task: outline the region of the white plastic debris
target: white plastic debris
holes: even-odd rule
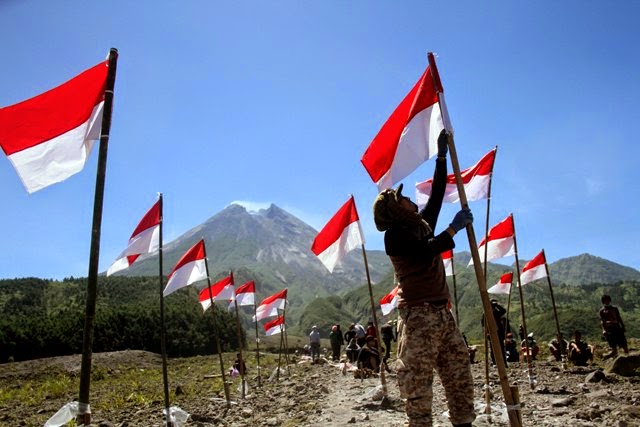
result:
[[[76,401],[65,404],[58,412],[57,412],[45,423],[44,427],[59,427],[65,425],[75,418],[79,413],[80,403]],[[90,413],[89,405],[86,405],[85,411],[82,413]]]
[[[181,427],[185,425],[187,421],[190,416],[187,412],[176,406],[169,407],[169,419],[175,427]],[[166,418],[166,409],[163,409],[163,413]],[[167,424],[165,421],[164,425],[166,426]]]

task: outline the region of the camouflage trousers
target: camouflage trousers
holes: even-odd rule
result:
[[[452,314],[447,308],[426,304],[421,306],[400,308],[400,316],[398,324],[398,359],[396,363],[397,379],[401,395],[406,399],[406,412],[410,426],[432,426],[432,408],[434,371],[437,372],[444,387],[451,424],[471,423],[475,418],[473,396],[474,392],[468,352],[462,336],[455,324]]]

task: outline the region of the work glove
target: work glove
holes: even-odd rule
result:
[[[446,157],[448,150],[448,133],[443,129],[440,134],[438,138],[437,144],[438,146],[437,156],[440,157]]]
[[[449,226],[453,229],[456,233],[465,228],[467,224],[471,224],[473,221],[473,216],[471,211],[469,208],[465,208],[457,212]]]

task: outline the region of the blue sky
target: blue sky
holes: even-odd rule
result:
[[[362,154],[388,116],[426,68],[426,52],[435,51],[454,128],[460,166],[468,167],[498,144],[491,201],[490,225],[514,213],[520,259],[530,259],[544,247],[549,262],[586,252],[640,269],[638,206],[640,110],[639,2],[571,1],[510,2],[350,1],[160,1],[58,2],[5,0],[0,3],[0,34],[4,58],[0,70],[0,105],[7,106],[48,90],[104,59],[111,46],[120,52],[110,141],[101,240],[100,271],[104,271],[123,248],[141,217],[162,191],[165,202],[165,243],[239,200],[256,207],[274,202],[319,230],[353,193],[369,249],[383,249],[382,236],[373,226],[370,206],[378,191],[359,162]],[[7,158],[0,159],[1,200],[0,278],[87,276],[97,154],[97,148],[81,174],[28,196]],[[478,242],[484,235],[485,202],[472,202]],[[407,187],[432,176],[433,160],[404,180]],[[446,226],[459,206],[447,205],[442,212],[438,229]],[[464,232],[456,236],[457,250],[469,250]]]

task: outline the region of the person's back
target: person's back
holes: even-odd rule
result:
[[[317,331],[317,326],[314,325],[310,334],[309,335],[309,339],[312,361],[316,361],[319,357],[320,343],[320,334],[318,330]]]
[[[354,336],[349,342],[345,349],[346,351],[347,357],[349,361],[353,363],[357,360],[360,349],[360,348],[357,343],[356,339]]]

